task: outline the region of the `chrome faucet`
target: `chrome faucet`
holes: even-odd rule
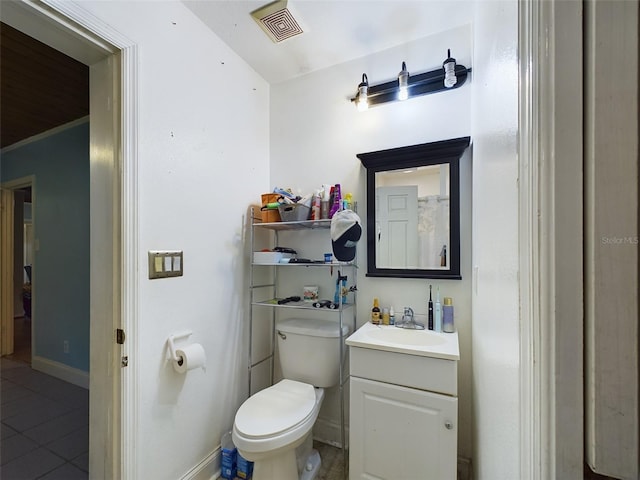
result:
[[[399,328],[412,329],[418,329],[420,330],[425,329],[425,325],[422,323],[414,321],[414,310],[410,307],[404,307],[404,311],[400,322],[396,322],[395,326]]]

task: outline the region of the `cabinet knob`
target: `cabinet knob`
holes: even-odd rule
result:
[[[450,430],[454,428],[453,422],[452,422],[448,420],[444,423],[445,428]]]

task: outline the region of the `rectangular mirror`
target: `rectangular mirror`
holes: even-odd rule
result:
[[[470,145],[470,136],[456,139],[366,153],[357,155],[367,170],[367,276],[455,279],[460,279],[460,208],[459,161],[464,151]]]

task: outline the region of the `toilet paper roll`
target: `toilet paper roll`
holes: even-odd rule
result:
[[[192,344],[180,349],[176,349],[176,354],[178,361],[173,362],[175,371],[179,373],[184,373],[195,368],[204,367],[206,362],[206,357],[204,349],[201,344]]]

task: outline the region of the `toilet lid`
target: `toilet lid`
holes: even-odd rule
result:
[[[271,436],[290,429],[307,418],[313,410],[316,399],[314,387],[310,384],[284,379],[278,383],[255,394],[245,401],[236,413],[235,426],[240,433],[248,437],[260,437]]]

